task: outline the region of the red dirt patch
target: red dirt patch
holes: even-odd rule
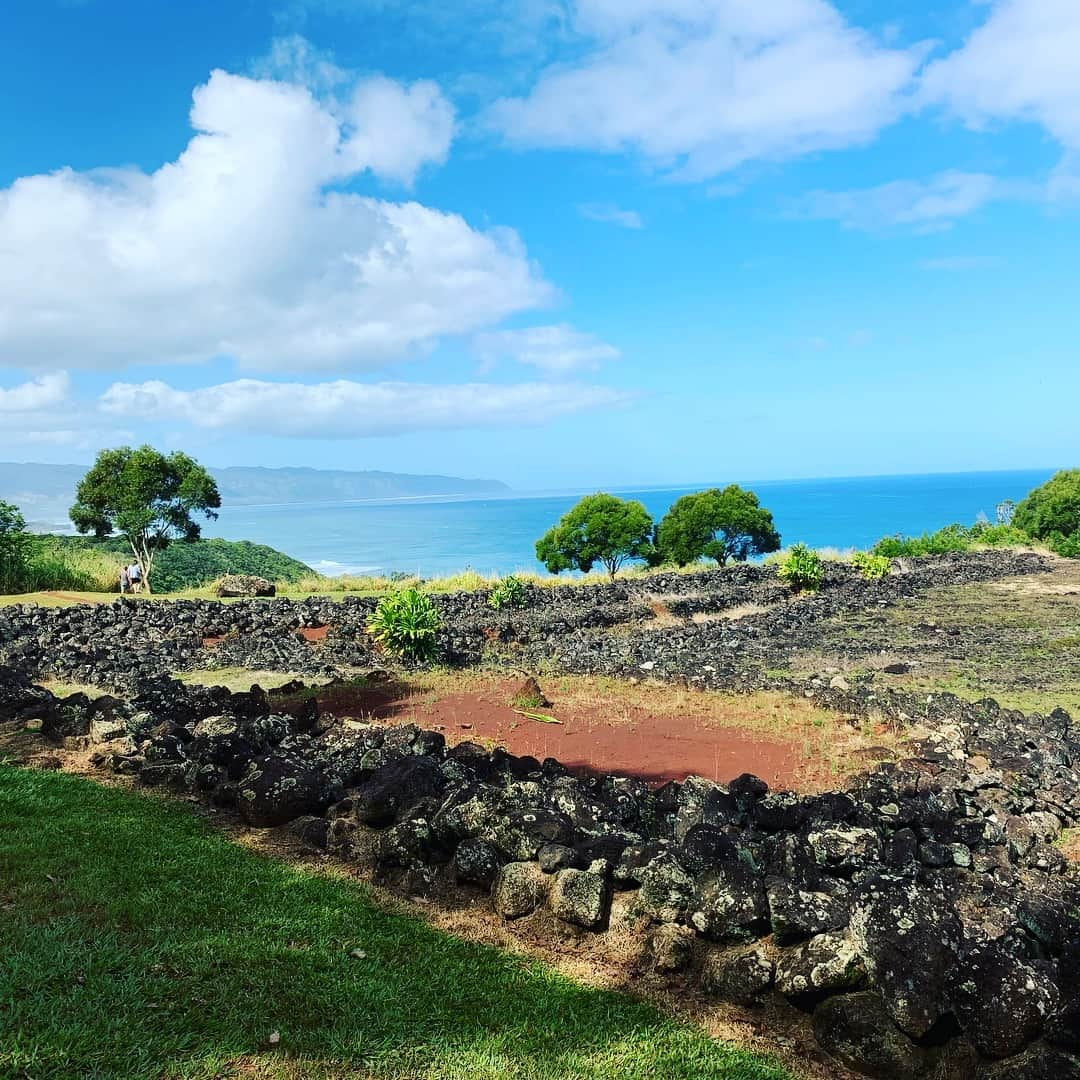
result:
[[[222,635],[220,636],[207,636],[202,639],[202,647],[206,649],[210,649],[218,646],[226,640],[226,636]]]
[[[307,642],[311,643],[322,642],[326,637],[330,627],[324,625],[319,627],[311,628],[300,628],[299,633]]]
[[[466,741],[502,746],[518,756],[553,757],[575,771],[612,773],[637,776],[655,785],[696,775],[726,783],[746,771],[763,778],[773,789],[820,790],[835,785],[836,778],[821,763],[808,759],[802,738],[786,738],[719,724],[714,717],[689,711],[674,715],[655,715],[643,706],[620,707],[617,717],[600,706],[561,701],[552,693],[553,707],[541,711],[558,719],[560,724],[543,723],[523,716],[509,705],[515,686],[512,681],[483,690],[441,695],[410,692],[408,688],[391,683],[373,687],[329,687],[318,695],[319,709],[346,718],[407,723],[442,732],[451,745]]]

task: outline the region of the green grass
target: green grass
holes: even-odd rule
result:
[[[536,962],[443,935],[415,919],[379,909],[363,886],[246,852],[178,802],[99,786],[79,778],[0,765],[0,1078],[207,1078],[220,1076],[417,1078],[663,1078],[712,1077],[730,1080],[784,1080],[782,1069],[717,1042],[627,995],[584,987]]]

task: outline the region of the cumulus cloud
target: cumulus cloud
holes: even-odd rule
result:
[[[1080,64],[1076,63],[1080,45],[1080,6],[1073,0],[999,0],[990,7],[987,20],[975,30],[961,48],[927,66],[920,91],[925,101],[944,104],[973,127],[983,127],[1000,120],[1017,119],[1038,123],[1070,150],[1080,150]]]
[[[474,349],[486,367],[490,367],[502,359],[509,358],[519,363],[532,366],[550,374],[566,374],[577,371],[595,369],[603,362],[616,359],[621,355],[616,348],[601,341],[592,335],[581,332],[566,324],[558,324],[484,333],[474,340]]]
[[[579,206],[579,213],[586,219],[602,223],[614,224],[627,229],[638,230],[643,228],[644,224],[639,212],[622,209],[612,203],[590,203]]]
[[[508,230],[477,231],[456,214],[342,192],[337,186],[365,173],[406,182],[424,163],[443,159],[452,136],[452,111],[432,83],[402,85],[383,79],[361,81],[339,106],[322,102],[306,87],[215,72],[194,94],[191,122],[196,133],[178,159],[149,174],[133,169],[81,173],[70,170],[21,178],[0,193],[0,362],[25,368],[113,367],[129,363],[192,362],[225,355],[248,367],[291,370],[377,365],[421,352],[445,335],[470,334],[551,300],[553,291],[531,264],[518,237]]]
[[[318,384],[281,383],[244,379],[190,391],[176,389],[161,381],[113,384],[101,397],[100,407],[105,414],[189,423],[199,428],[298,438],[343,439],[396,435],[409,432],[542,423],[558,415],[626,403],[627,395],[613,389],[588,385],[531,383],[512,385],[483,384],[438,385],[391,382],[368,384],[342,380]]]
[[[83,449],[132,440],[132,435],[129,431],[87,422],[87,409],[71,397],[71,381],[66,372],[53,372],[9,388],[0,388],[0,447],[19,448],[29,445],[79,448]]]
[[[528,96],[502,99],[493,106],[488,120],[511,144],[637,152],[660,168],[686,180],[707,179],[749,161],[786,159],[811,152],[864,144],[902,113],[926,47],[892,48],[848,23],[828,0],[575,0],[573,25],[589,44],[580,59],[546,68]]]
[[[7,389],[0,388],[0,413],[8,414],[34,412],[66,404],[70,390],[70,381],[66,372],[54,372]]]
[[[950,227],[955,220],[968,215],[996,200],[1028,194],[1028,186],[1022,183],[1006,181],[989,174],[949,170],[926,181],[916,180],[896,181],[868,188],[845,191],[816,191],[808,194],[795,205],[793,212],[798,216],[815,219],[837,220],[849,228],[871,230],[900,226],[923,231],[932,231]]]

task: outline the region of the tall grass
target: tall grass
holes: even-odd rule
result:
[[[43,591],[118,592],[118,575],[122,557],[97,551],[72,549],[63,551],[45,539],[34,537],[27,546],[26,555],[15,564],[5,567],[5,572],[0,578],[0,594],[12,595]]]

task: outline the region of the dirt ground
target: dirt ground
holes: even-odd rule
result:
[[[686,690],[657,684],[634,685],[581,677],[555,677],[541,685],[550,706],[520,702],[521,679],[454,672],[371,686],[330,686],[315,692],[320,709],[340,718],[410,724],[441,732],[451,744],[468,741],[542,759],[552,756],[575,771],[638,776],[653,785],[697,775],[725,783],[749,771],[779,790],[819,791],[834,787],[842,778],[898,753],[897,739],[882,729],[852,727],[838,714],[817,709],[802,699],[771,693],[742,696]],[[296,708],[301,702],[284,700],[275,707]]]

